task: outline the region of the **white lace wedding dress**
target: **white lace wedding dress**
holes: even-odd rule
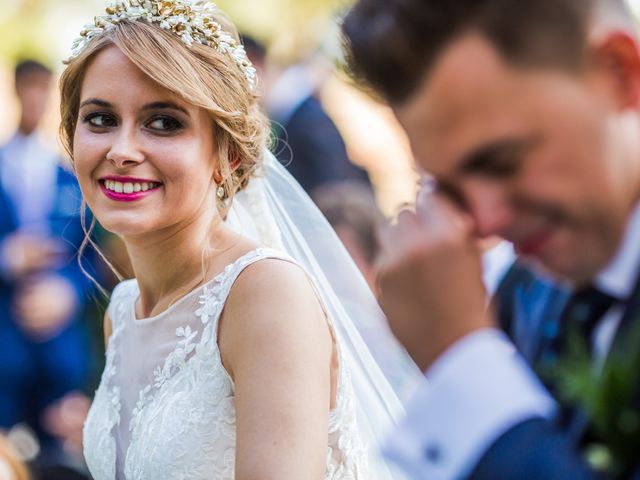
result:
[[[136,320],[134,306],[139,294],[137,283],[133,280],[123,282],[116,287],[109,306],[109,314],[113,328],[106,354],[106,366],[84,428],[84,447],[86,462],[95,480],[136,480],[189,479],[234,480],[235,431],[234,384],[221,362],[217,339],[218,320],[232,285],[238,276],[248,265],[265,258],[278,258],[288,261],[292,260],[273,250],[257,249],[241,257],[212,280],[183,297],[162,314],[148,319]],[[340,363],[336,405],[329,418],[329,435],[327,447],[325,480],[369,480],[366,450],[357,426],[353,392],[348,369],[338,343]]]

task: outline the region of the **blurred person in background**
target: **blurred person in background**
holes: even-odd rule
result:
[[[272,149],[276,155],[307,193],[313,197],[315,189],[323,185],[341,181],[359,181],[369,184],[369,179],[367,172],[351,162],[343,139],[335,124],[326,111],[319,97],[323,84],[331,73],[332,67],[331,63],[324,52],[318,51],[310,55],[303,61],[278,72],[268,64],[265,47],[251,37],[243,36],[244,44],[250,58],[265,80],[262,85],[266,110],[272,122],[275,136],[275,144]]]
[[[312,199],[329,222],[376,297],[378,293],[377,282],[378,265],[381,246],[380,241],[381,229],[386,225],[386,220],[379,208],[374,195],[369,185],[361,181],[344,181],[325,184],[317,188]],[[402,399],[408,399],[416,386],[416,368],[405,355],[399,353],[401,348],[385,324],[383,329],[377,324],[370,324],[367,320],[365,312],[355,318],[354,322],[376,361]],[[349,286],[336,281],[333,286],[339,291],[343,289],[348,291]]]
[[[375,197],[369,185],[365,183],[356,181],[345,181],[326,184],[316,189],[312,198],[334,229],[374,293],[377,294],[376,282],[377,268],[376,263],[380,248],[379,229],[384,224],[385,219],[376,202]]]
[[[50,467],[44,469],[34,465],[30,467],[23,460],[23,456],[20,452],[20,440],[16,438],[16,434],[12,434],[10,438],[0,435],[0,480],[88,480],[87,476],[73,469],[61,465]]]
[[[77,400],[77,391],[86,388],[92,362],[88,338],[81,318],[91,289],[74,256],[84,236],[80,218],[80,194],[75,177],[62,166],[60,156],[38,133],[38,127],[45,111],[52,84],[52,72],[40,62],[27,60],[18,64],[15,70],[15,90],[21,109],[21,116],[17,131],[0,150],[0,429],[17,428],[34,436],[34,445],[26,456],[41,467],[74,461],[63,445],[79,452],[79,440],[82,422],[68,420],[87,413],[88,401]]]
[[[11,445],[5,437],[0,435],[0,479],[5,480],[32,480],[27,466],[22,461]]]

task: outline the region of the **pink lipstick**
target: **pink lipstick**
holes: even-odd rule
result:
[[[125,202],[131,202],[140,200],[149,196],[159,189],[162,184],[157,181],[139,178],[116,176],[107,176],[98,180],[102,191],[110,200]]]

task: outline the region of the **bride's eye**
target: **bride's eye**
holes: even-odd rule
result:
[[[83,118],[83,122],[88,124],[91,126],[99,128],[104,128],[113,127],[117,125],[117,123],[114,117],[110,115],[102,113],[95,113],[87,115]]]
[[[147,128],[163,132],[172,132],[178,130],[182,127],[182,123],[172,117],[168,116],[159,116],[154,118],[149,122],[147,124]]]

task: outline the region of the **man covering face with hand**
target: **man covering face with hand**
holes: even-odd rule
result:
[[[623,367],[614,388],[605,380],[621,365],[630,365],[640,342],[633,342],[634,332],[640,331],[640,55],[633,20],[622,0],[360,0],[345,20],[345,32],[353,72],[389,102],[407,132],[419,167],[436,179],[433,192],[422,192],[415,213],[403,212],[390,233],[381,278],[381,300],[391,326],[431,383],[415,396],[407,421],[391,439],[388,453],[412,479],[478,479],[596,478],[599,475],[629,477],[637,470],[640,456],[640,370]],[[558,376],[558,390],[548,391],[498,328],[493,314],[487,311],[476,239],[496,235],[512,241],[518,254],[540,271],[570,284],[575,294],[559,320],[564,337],[552,345],[553,361],[545,366]],[[584,342],[583,368],[603,374],[583,377],[589,396],[562,396],[571,376],[561,368],[571,343]]]

